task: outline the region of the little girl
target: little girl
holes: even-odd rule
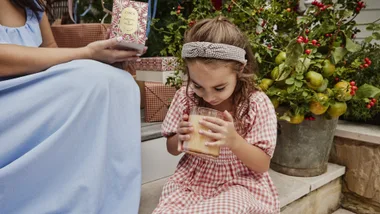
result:
[[[189,78],[187,86],[177,91],[167,115],[163,123],[163,134],[167,139],[167,150],[173,155],[178,155],[183,151],[178,151],[178,144],[190,139],[190,134],[194,129],[188,121],[190,109],[195,106],[201,106],[215,109],[223,112],[225,120],[206,117],[199,123],[207,128],[211,131],[199,133],[215,140],[205,144],[209,146],[220,146],[221,150],[219,157],[214,159],[186,154],[181,159],[175,172],[164,187],[160,201],[153,213],[183,213],[196,214],[213,213],[246,214],[279,213],[279,204],[277,191],[268,173],[270,161],[273,154],[276,142],[277,121],[274,108],[269,99],[264,93],[256,89],[252,80],[257,68],[251,48],[247,40],[238,28],[224,18],[220,18],[202,20],[192,27],[185,35],[185,43],[181,52],[187,66],[187,73]]]

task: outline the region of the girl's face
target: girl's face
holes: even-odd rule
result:
[[[227,64],[206,64],[196,61],[187,64],[189,73],[190,83],[190,87],[192,87],[195,93],[205,101],[214,107],[226,104],[230,101],[229,100],[235,89],[237,81],[237,76],[235,71]]]

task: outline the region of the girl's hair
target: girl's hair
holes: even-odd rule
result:
[[[14,4],[22,8],[28,8],[34,12],[34,13],[43,12],[45,9],[45,5],[42,1],[38,0],[11,0]]]
[[[212,19],[205,19],[198,22],[189,30],[185,34],[184,43],[195,42],[200,42],[221,43],[231,45],[242,48],[246,51],[246,55],[247,65],[242,69],[242,63],[231,60],[224,60],[209,58],[186,58],[183,60],[187,63],[198,61],[205,64],[218,64],[230,66],[237,74],[237,83],[232,96],[234,119],[240,134],[244,136],[249,132],[244,127],[248,124],[242,124],[239,117],[248,113],[250,107],[249,104],[249,97],[253,91],[257,89],[254,83],[255,74],[258,70],[258,66],[254,57],[252,49],[245,35],[241,32],[239,28],[237,27],[226,18],[220,16]],[[200,97],[194,94],[195,102],[200,106],[206,106],[206,102]],[[189,75],[186,92],[188,95],[188,88],[190,84],[191,77]],[[189,74],[187,65],[185,71]]]

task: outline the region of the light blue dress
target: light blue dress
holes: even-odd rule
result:
[[[102,63],[90,60],[78,60],[54,66],[42,72],[10,79],[0,79],[0,214],[59,214],[63,213],[84,214],[121,214],[138,213],[141,182],[141,163],[140,100],[139,89],[132,76],[127,72]],[[27,9],[27,21],[24,27],[11,28],[0,25],[0,43],[38,47],[42,41],[39,26],[41,15],[37,16],[31,11]]]

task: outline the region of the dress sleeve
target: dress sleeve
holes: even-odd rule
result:
[[[275,149],[277,137],[277,119],[275,111],[273,105],[270,100],[265,93],[257,91],[251,97],[251,99],[249,115],[251,119],[251,127],[249,132],[246,137],[247,142],[263,150],[267,154],[272,158]]]
[[[176,134],[178,124],[182,119],[182,115],[187,111],[188,105],[186,93],[186,87],[183,87],[177,91],[172,101],[168,111],[162,125],[162,134],[164,137],[168,137],[173,135]]]

